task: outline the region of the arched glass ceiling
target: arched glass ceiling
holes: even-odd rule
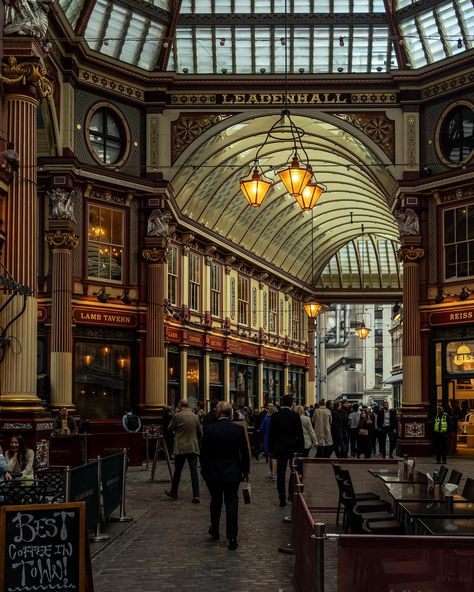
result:
[[[175,71],[179,74],[262,74],[284,73],[285,68],[285,43],[288,50],[288,73],[382,73],[398,68],[419,68],[473,48],[474,10],[471,0],[391,1],[392,10],[387,10],[385,0],[287,0],[288,14],[284,14],[284,0],[160,0],[59,0],[60,5],[75,34],[83,37],[91,49],[144,70]],[[288,33],[285,40],[285,21]]]
[[[284,165],[291,153],[292,141],[267,142],[260,154],[260,165],[275,184],[260,208],[250,208],[240,192],[239,179],[248,174],[258,149],[265,141],[267,132],[279,115],[262,115],[247,119],[237,116],[226,120],[214,128],[219,130],[199,144],[190,146],[175,164],[176,172],[171,182],[175,199],[182,215],[230,241],[303,282],[314,285],[323,269],[339,249],[361,235],[363,225],[364,235],[375,235],[388,244],[398,239],[398,229],[387,204],[388,197],[394,191],[395,182],[385,166],[356,138],[347,131],[327,122],[298,115],[293,116],[295,124],[305,129],[304,144],[318,180],[329,187],[311,213],[302,211],[293,198],[287,194],[275,171]],[[371,273],[384,273],[392,287],[399,287],[398,277],[394,281],[392,262],[383,266],[372,264]],[[343,285],[349,285],[350,279],[343,277]]]

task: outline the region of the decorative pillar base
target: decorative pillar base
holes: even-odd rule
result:
[[[429,405],[418,404],[409,406],[405,405],[398,411],[398,437],[396,449],[397,455],[401,456],[406,455],[418,457],[426,457],[432,455],[432,443],[430,435],[431,431]]]

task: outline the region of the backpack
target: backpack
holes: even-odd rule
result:
[[[140,426],[140,421],[137,415],[133,414],[127,414],[126,423],[127,430],[131,432],[135,432],[139,430]]]

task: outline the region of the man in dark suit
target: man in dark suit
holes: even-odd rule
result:
[[[209,533],[215,541],[219,539],[219,526],[223,500],[226,508],[226,535],[229,542],[228,546],[230,550],[235,550],[237,546],[238,520],[238,491],[240,481],[248,479],[250,464],[249,449],[244,429],[232,421],[232,405],[227,402],[219,402],[216,408],[217,421],[208,424],[204,432],[201,450],[201,473],[209,490],[211,498],[210,509],[211,525],[209,529]]]
[[[288,462],[292,462],[293,455],[298,452],[302,454],[304,449],[304,439],[301,419],[297,413],[292,410],[292,397],[286,394],[281,400],[281,407],[279,411],[271,416],[269,435],[269,450],[273,458],[277,460],[277,488],[280,501],[280,507],[286,506],[286,493],[285,489],[286,471]],[[291,475],[288,489],[288,493],[292,494]]]
[[[395,447],[397,432],[397,418],[395,409],[389,409],[389,405],[388,401],[385,401],[382,409],[377,413],[376,426],[378,430],[379,447],[379,451],[385,459],[386,457],[386,443],[387,435],[389,442],[389,452],[390,458],[393,458],[393,452]]]

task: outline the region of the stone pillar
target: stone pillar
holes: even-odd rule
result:
[[[37,57],[25,58],[25,62],[18,62],[15,57],[9,56],[1,71],[0,79],[4,86],[5,133],[7,141],[12,142],[19,156],[20,168],[12,183],[8,197],[4,203],[3,215],[5,222],[6,236],[3,263],[16,282],[32,290],[33,296],[16,295],[2,312],[0,322],[3,327],[13,320],[6,334],[15,338],[16,347],[8,347],[2,367],[0,405],[1,414],[29,414],[44,411],[37,394],[37,261],[38,257],[37,248],[38,210],[36,169],[37,159],[37,111],[40,98],[52,96],[52,87]]]
[[[166,362],[164,332],[164,307],[166,280],[165,275],[165,266],[169,250],[169,237],[162,236],[160,237],[146,237],[142,256],[147,264],[147,299],[148,303],[147,314],[145,381],[145,402],[143,408],[144,413],[152,414],[166,406],[167,397]]]
[[[264,360],[259,358],[258,360],[257,373],[257,391],[258,399],[257,403],[259,408],[262,408],[264,404]]]
[[[431,443],[428,437],[427,427],[429,416],[427,406],[423,403],[421,379],[422,375],[421,346],[419,303],[419,263],[424,255],[420,235],[419,236],[402,237],[403,245],[398,252],[398,259],[404,263],[403,300],[403,388],[402,405],[399,411],[399,430],[397,446],[397,453],[418,456],[424,456],[430,454]]]
[[[64,406],[74,410],[72,386],[73,335],[71,322],[72,314],[71,306],[72,294],[72,253],[79,241],[75,233],[76,225],[72,220],[50,220],[49,230],[46,234],[46,240],[52,253],[51,271],[52,279],[51,321],[50,387],[51,391],[50,407],[56,410]]]

